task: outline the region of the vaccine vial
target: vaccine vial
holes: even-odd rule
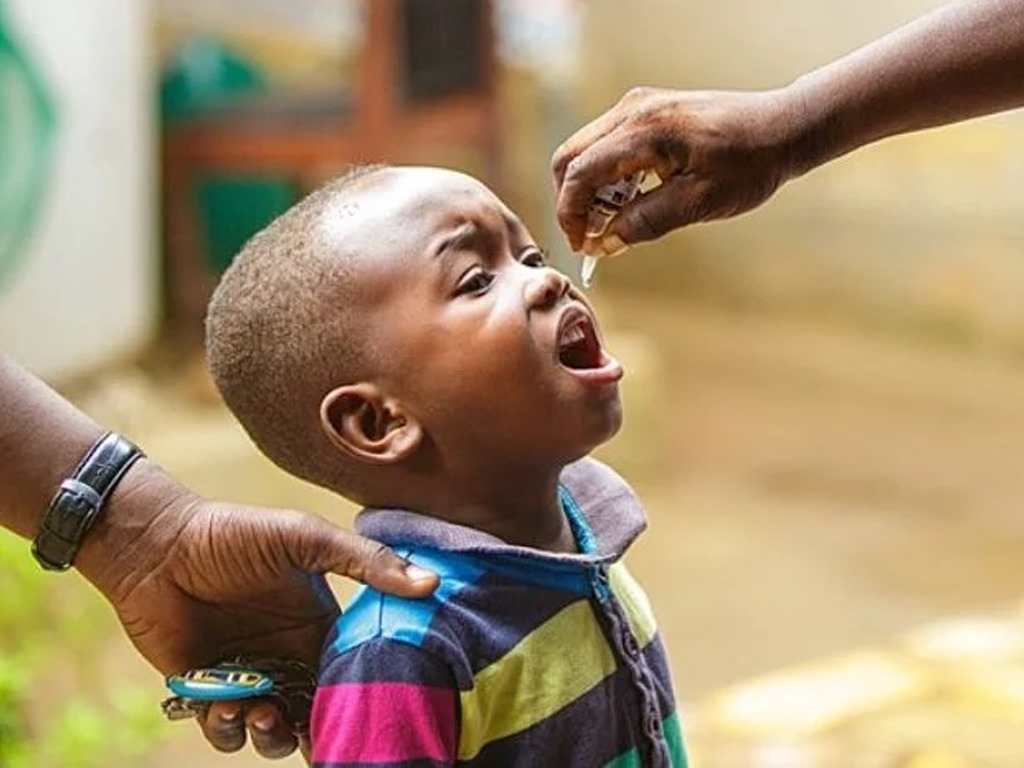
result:
[[[613,218],[618,214],[622,207],[634,199],[644,178],[644,171],[639,171],[615,183],[598,188],[595,193],[595,199],[588,211],[585,235],[588,239],[602,236]],[[580,277],[584,288],[589,288],[592,282],[598,259],[592,256],[584,256]]]

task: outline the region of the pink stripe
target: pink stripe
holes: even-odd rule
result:
[[[318,688],[314,699],[311,724],[313,761],[317,763],[386,763],[423,758],[454,762],[456,745],[455,704],[454,692],[449,689],[428,687],[405,683],[346,683]]]

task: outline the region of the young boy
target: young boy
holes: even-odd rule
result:
[[[685,766],[667,660],[646,598],[618,560],[646,525],[640,503],[619,476],[585,455],[615,434],[622,423],[618,384],[623,368],[602,347],[592,308],[564,275],[550,268],[523,224],[492,192],[471,177],[441,169],[376,167],[358,170],[310,195],[250,241],[224,276],[210,305],[207,330],[209,363],[225,400],[262,451],[283,469],[363,504],[356,529],[442,576],[438,592],[424,600],[399,599],[366,588],[357,595],[326,642],[312,716],[312,764],[319,766]]]

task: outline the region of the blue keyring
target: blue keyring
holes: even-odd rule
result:
[[[166,683],[168,688],[175,694],[184,698],[210,702],[217,701],[253,698],[269,694],[275,687],[273,680],[268,676],[251,669],[225,666],[191,670],[182,674],[168,677]]]

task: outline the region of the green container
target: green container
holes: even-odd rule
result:
[[[199,182],[193,192],[200,216],[208,267],[217,274],[222,272],[249,238],[298,200],[299,190],[288,178],[276,176],[219,175],[209,177]],[[215,39],[198,38],[185,44],[165,68],[161,83],[161,112],[165,125],[172,128],[176,124],[209,115],[239,97],[262,93],[267,90],[265,78],[256,66]]]
[[[233,176],[207,179],[198,184],[195,191],[202,219],[208,266],[214,272],[219,274],[225,270],[248,239],[291,206],[299,196],[296,187],[283,179]]]

